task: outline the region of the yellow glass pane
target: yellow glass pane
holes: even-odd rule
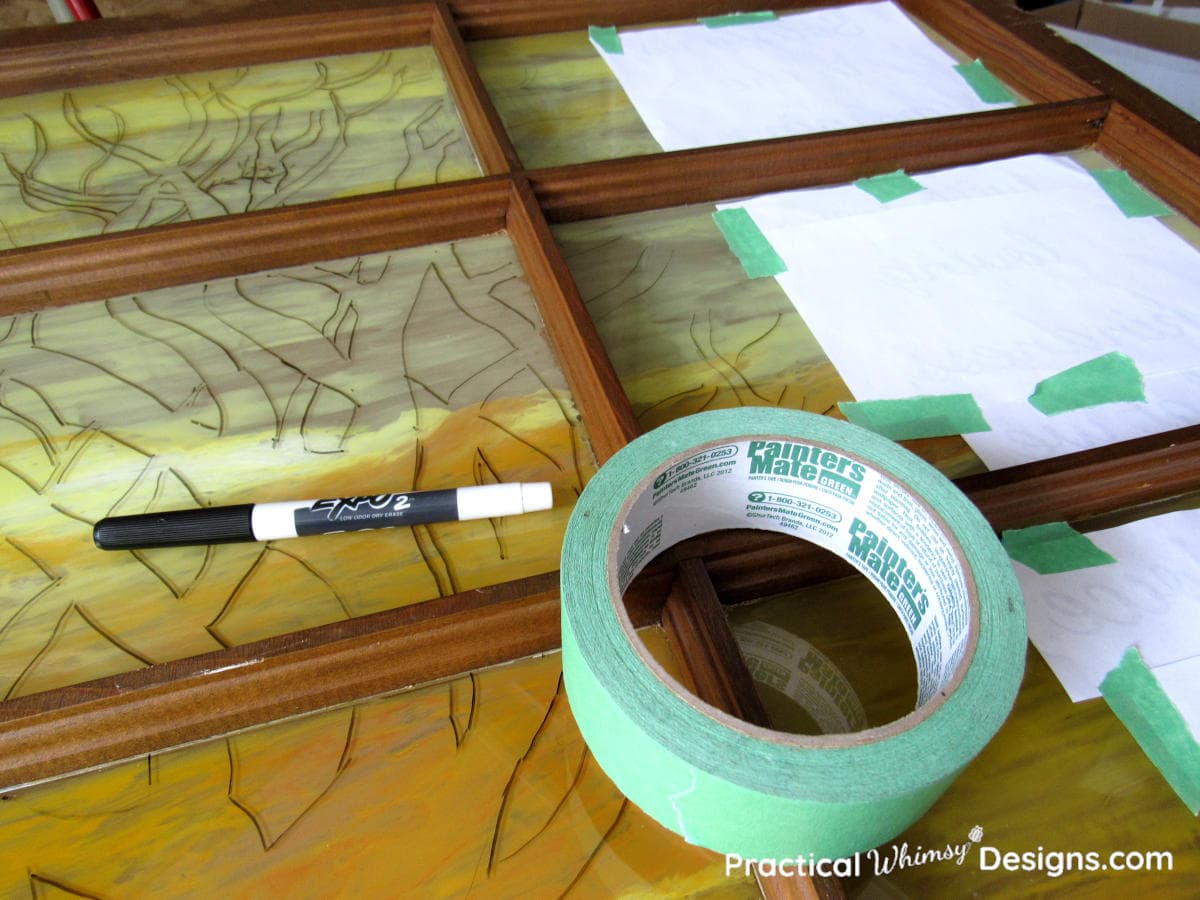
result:
[[[661,147],[648,130],[638,112],[585,30],[539,35],[511,37],[473,42],[467,45],[473,61],[524,165],[528,168],[548,167],[661,152]],[[912,20],[924,34],[958,63],[968,63],[972,59],[920,21]],[[870,90],[869,76],[864,74],[863,91]],[[669,22],[620,30],[661,27]]]
[[[0,493],[6,512],[0,527],[0,696],[11,697],[555,569],[571,502],[596,466],[508,237],[496,236],[288,268],[0,319]],[[212,505],[350,496],[515,481],[551,481],[557,509],[519,516],[255,543],[104,552],[92,544],[91,525],[104,516]]]
[[[742,406],[778,406],[840,416],[836,403],[854,399],[788,297],[773,278],[749,278],[712,218],[715,206],[695,205],[554,226],[554,234],[641,425],[647,430],[672,419],[708,409]],[[904,442],[909,447],[953,477],[983,468],[959,437]]]
[[[757,897],[753,878],[725,876],[724,857],[683,843],[624,799],[591,758],[569,712],[557,653],[459,677],[455,680],[308,716],[2,795],[0,806],[0,894],[21,897],[55,889],[85,896],[246,896],[603,897],[639,895],[670,897]],[[643,636],[661,654],[664,642],[660,632]]]
[[[524,166],[535,168],[651,153],[662,151],[604,61],[582,31],[489,40],[470,43],[467,48]]]
[[[0,249],[71,238],[477,176],[481,174],[436,56],[431,47],[409,47],[389,51],[164,77],[0,100]]]

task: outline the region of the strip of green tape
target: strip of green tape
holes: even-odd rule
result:
[[[1162,201],[1139,186],[1128,173],[1120,169],[1111,168],[1091,171],[1093,177],[1123,213],[1129,218],[1144,217],[1156,217],[1173,214],[1173,210]]]
[[[588,33],[591,40],[606,53],[613,54],[623,54],[623,47],[616,27],[589,26]]]
[[[787,271],[786,265],[754,221],[749,212],[741,206],[714,211],[713,218],[731,250],[739,259],[748,277],[753,278],[772,276]]]
[[[1030,404],[1046,415],[1053,415],[1072,410],[1115,402],[1146,401],[1143,378],[1135,362],[1127,356],[1118,352],[1110,352],[1063,371],[1039,382],[1029,400]]]
[[[1041,575],[1053,574],[1114,563],[1116,559],[1096,545],[1085,535],[1077,531],[1065,522],[1055,522],[1019,529],[1004,530],[1002,537],[1003,546],[1013,560],[1022,563]]]
[[[672,421],[624,446],[592,478],[575,506],[564,540],[561,570],[563,673],[572,711],[593,756],[618,787],[646,813],[693,844],[749,858],[844,858],[887,842],[916,820],[990,740],[1009,712],[1022,677],[1027,644],[1023,604],[1013,568],[983,515],[940,472],[890,440],[839,420],[792,410],[752,407],[711,411]],[[786,735],[751,726],[699,701],[666,674],[640,643],[624,609],[621,591],[649,559],[681,540],[712,529],[750,526],[807,537],[858,565],[905,616],[935,616],[947,635],[963,628],[964,652],[936,664],[918,664],[918,709],[889,725],[847,735]],[[887,517],[903,538],[881,545],[875,516]],[[910,607],[898,600],[905,589],[922,602]],[[941,673],[927,683],[921,671]]]
[[[1193,814],[1200,815],[1200,748],[1182,716],[1145,663],[1136,647],[1129,647],[1118,666],[1106,675],[1100,686],[1100,690],[1107,703]]]
[[[971,433],[991,430],[972,394],[951,394],[947,395],[925,395],[907,398],[851,402],[839,402],[839,408],[850,422],[894,440],[904,440]]]
[[[901,169],[893,172],[856,180],[853,185],[870,194],[882,203],[887,203],[924,189],[922,185]]]
[[[757,11],[759,12],[737,13],[707,17],[701,17],[697,20],[709,28],[717,28],[753,24],[776,20],[776,14],[772,11]]]
[[[1015,102],[1016,97],[995,75],[988,70],[979,58],[971,62],[956,65],[955,69],[975,92],[980,99],[987,103],[996,103]]]

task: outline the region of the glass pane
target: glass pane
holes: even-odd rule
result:
[[[495,236],[287,268],[0,319],[0,492],[7,510],[0,531],[0,696],[15,696],[555,569],[571,502],[596,466],[508,237]],[[104,516],[212,505],[353,496],[502,482],[551,481],[557,509],[520,516],[253,543],[105,552],[92,545],[91,525]]]
[[[0,100],[0,149],[5,165],[0,168],[0,248],[24,246],[84,236],[477,176],[481,174],[436,56],[431,47],[407,47],[389,51],[164,77]]]
[[[713,219],[714,205],[697,205],[554,226],[554,233],[642,426],[648,430],[671,419],[708,409],[741,406],[778,406],[828,414],[852,396],[775,278],[748,278]],[[914,441],[910,447],[955,476],[980,468],[978,462],[959,438]]]
[[[758,897],[753,878],[725,875],[724,857],[692,846],[654,822],[623,798],[591,758],[569,712],[557,653],[465,675],[455,680],[300,718],[2,795],[0,889],[6,896],[40,896],[51,887],[83,896],[258,896],[262,895],[440,897],[591,896]],[[661,658],[666,644],[660,632],[642,635]]]
[[[621,28],[613,39],[624,44],[619,51],[599,51],[584,31],[478,41],[468,48],[523,163],[530,169],[589,161],[969,112],[1024,101],[1001,85],[1005,100],[982,100],[965,78],[991,78],[974,65],[960,77],[953,66],[972,62],[960,51],[889,3],[791,13],[763,22],[750,17],[713,17],[711,28],[693,22]],[[817,41],[799,54],[785,49],[810,38]],[[640,83],[628,69],[645,65],[645,78]],[[819,52],[831,55],[828,64],[816,62]],[[696,84],[711,74],[718,76],[713,84]],[[825,102],[840,91],[846,102]],[[879,46],[865,44],[869,32]],[[778,58],[769,55],[782,46]]]
[[[586,32],[578,31],[471,42],[467,47],[515,148],[527,169],[658,152],[661,150],[607,66],[590,43]]]

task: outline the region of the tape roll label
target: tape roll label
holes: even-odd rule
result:
[[[868,720],[860,700],[852,685],[835,663],[804,639],[768,622],[752,621],[737,626],[734,631],[738,647],[755,682],[772,688],[787,697],[810,716],[822,733],[845,733],[867,728]]]
[[[724,528],[755,528],[782,532],[812,542],[848,560],[875,584],[899,617],[912,643],[918,678],[918,706],[947,694],[960,675],[972,643],[972,587],[960,549],[925,501],[869,463],[843,450],[820,444],[767,436],[703,446],[666,462],[635,491],[615,529],[610,566],[620,593],[658,550],[701,533]]]

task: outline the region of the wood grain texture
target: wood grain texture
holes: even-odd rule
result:
[[[344,622],[8,702],[0,707],[0,782],[11,785],[29,782],[378,693],[558,646],[557,576],[553,573]],[[998,516],[1009,516],[1013,526],[1037,517],[1029,498],[1057,514],[1073,508],[1092,514],[1129,505],[1130,497],[1166,495],[1190,485],[1197,489],[1200,429],[1188,429],[1168,439],[1161,436],[984,476],[965,486]],[[721,669],[712,661],[730,658],[728,642],[711,614],[701,615],[678,594],[664,615],[691,665],[697,690],[733,698],[728,662]],[[660,568],[631,590],[631,616],[637,625],[654,622],[671,577]],[[729,548],[752,572],[779,574],[763,557],[745,556],[744,545]],[[701,579],[699,593],[728,600],[737,593],[726,572],[708,592]],[[1174,481],[1144,484],[1148,471],[1166,467],[1179,473]],[[719,559],[718,539],[709,538],[705,552]],[[684,563],[697,579],[699,562]],[[749,716],[752,705],[740,704],[742,714]]]
[[[558,639],[556,579],[548,577],[424,604],[407,615],[400,609],[345,638],[336,627],[287,640],[289,653],[272,652],[279,642],[268,641],[102,680],[39,697],[35,695],[0,706],[0,770],[5,784],[16,785],[124,758],[426,681],[433,671],[435,679],[473,668],[483,656],[497,662],[553,648]]]
[[[1200,425],[1186,428],[963,479],[959,484],[997,531],[1065,519],[1086,528],[1089,520],[1123,511],[1132,511],[1166,501],[1176,501],[1200,492]]]
[[[1106,99],[1088,99],[833,132],[538,170],[528,176],[541,205],[551,222],[571,221],[812,186],[842,183],[901,167],[912,173],[1036,152],[1063,152],[1089,146],[1095,141],[1108,108]]]
[[[513,181],[512,202],[508,210],[507,229],[539,304],[551,342],[556,351],[576,404],[587,423],[596,459],[602,463],[640,433],[632,409],[585,308],[566,264],[528,184],[522,178]]]
[[[92,20],[67,28],[50,26],[0,33],[0,96],[12,96],[86,84],[106,83],[169,74],[429,43],[433,5],[420,3],[382,4],[377,1],[336,0],[322,3],[320,9],[298,13],[296,5],[270,1],[240,10],[224,10],[190,21],[164,22],[158,17]]]
[[[689,897],[717,891],[724,900],[747,900],[759,896],[752,877],[725,874],[722,856],[683,842],[626,801],[591,758],[566,704],[559,654],[548,654],[372,699],[355,702],[5,794],[0,806],[0,896],[151,897],[200,896],[374,897],[385,884],[391,897],[489,897],[630,895]],[[660,628],[639,631],[656,657],[671,667]]]
[[[431,42],[438,54],[461,116],[471,137],[482,171],[489,175],[501,174],[521,169],[520,159],[480,78],[468,55],[466,47],[445,5],[439,2],[434,4],[431,20]]]
[[[770,728],[766,711],[758,697],[749,671],[742,660],[717,592],[705,569],[703,561],[697,558],[684,558],[677,564],[675,579],[665,600],[662,612],[662,624],[668,635],[678,648],[677,656],[684,661],[688,689],[702,700],[743,720]]]
[[[25,784],[384,693],[560,647],[558,572],[553,572],[304,630],[0,703],[0,788]],[[672,573],[661,565],[646,571],[626,593],[626,608],[636,628],[657,622]]]
[[[931,0],[903,0],[902,5],[941,29],[966,49],[974,47],[1000,57],[994,63],[990,55],[985,61],[999,75],[1039,99],[1053,99],[1064,88],[1076,96],[1098,95],[1110,98],[1111,108],[1095,146],[1194,221],[1200,217],[1200,186],[1195,176],[1196,159],[1200,154],[1200,123],[1137,81],[1052,31],[1047,25],[1000,0],[972,0],[968,3],[944,3]]]
[[[61,305],[311,261],[412,246],[502,231],[508,200],[507,180],[485,179],[170,225],[150,230],[106,235],[0,253],[5,278],[0,283],[0,315]]]
[[[1200,122],[1189,120],[1189,128],[1168,132],[1154,123],[1153,119],[1139,114],[1123,103],[1114,103],[1097,143],[1097,148],[1150,190],[1166,200],[1174,208],[1192,221],[1200,221],[1200,178],[1196,178],[1196,160],[1200,153]]]
[[[11,317],[0,323],[0,387],[4,410],[0,469],[7,513],[0,525],[0,597],[4,597],[0,690],[5,698],[36,691],[556,569],[571,503],[596,468],[532,296],[507,235],[499,234],[251,273]],[[126,553],[99,552],[92,541],[92,524],[107,515],[293,497],[369,496],[382,492],[500,482],[548,481],[560,501],[542,515],[368,531],[344,537]]]

